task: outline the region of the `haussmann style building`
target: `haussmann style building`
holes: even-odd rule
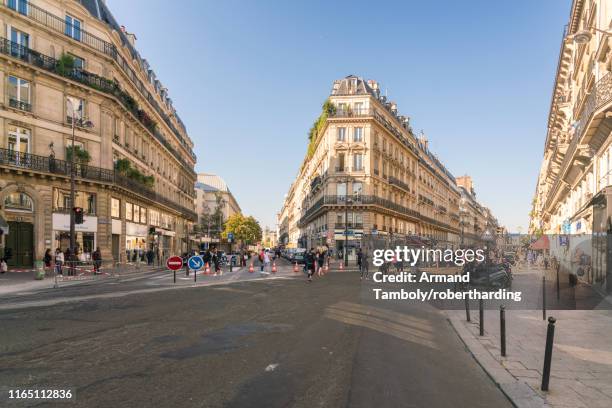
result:
[[[192,150],[193,144],[173,106],[168,91],[157,78],[152,68],[136,49],[136,38],[116,21],[103,0],[55,1],[1,0],[0,7],[2,34],[0,40],[0,219],[0,255],[8,256],[10,267],[31,267],[34,260],[40,260],[47,248],[63,250],[69,246],[69,213],[74,206],[84,209],[84,223],[76,226],[77,249],[88,254],[99,246],[104,260],[136,261],[149,247],[165,255],[185,251],[189,243],[188,232],[197,219],[194,209],[195,156]],[[70,203],[70,172],[76,172],[76,202]],[[71,167],[73,126],[75,166]]]
[[[396,105],[380,93],[378,82],[351,75],[335,82],[328,100],[323,107],[323,111],[310,133],[310,145],[297,177],[285,197],[283,205],[277,216],[279,244],[289,247],[309,247],[325,245],[339,253],[348,251],[348,259],[354,259],[356,251],[362,244],[364,237],[389,238],[407,237],[414,245],[433,245],[446,248],[455,248],[461,245],[461,217],[460,213],[461,193],[455,178],[431,150],[424,135],[416,136],[409,125],[409,119],[399,113]],[[470,244],[477,244],[476,234],[470,236]]]
[[[612,275],[610,254],[612,227],[612,32],[610,24],[612,17],[612,3],[608,0],[573,0],[568,23],[564,28],[550,106],[543,156],[530,215],[530,233],[555,235],[551,242],[551,250],[556,246],[565,254],[575,254],[578,243],[582,241],[580,250],[589,255],[590,272],[578,277],[612,292]],[[560,235],[567,236],[556,239]]]

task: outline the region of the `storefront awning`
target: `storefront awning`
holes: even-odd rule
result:
[[[0,230],[1,230],[3,235],[8,235],[9,233],[9,228],[8,224],[2,216],[0,216]]]
[[[530,249],[535,250],[540,250],[549,249],[550,246],[549,241],[547,235],[542,235],[541,237],[530,245]]]

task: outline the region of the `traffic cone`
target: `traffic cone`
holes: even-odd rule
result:
[[[277,271],[276,265],[274,261],[272,267],[272,273],[276,273]]]
[[[299,271],[297,262],[295,262],[293,270],[293,272],[298,273]]]
[[[254,272],[254,268],[253,263],[251,263],[248,271],[249,273],[253,273]]]
[[[209,263],[206,263],[205,266],[205,274],[210,274],[211,271],[210,270]]]

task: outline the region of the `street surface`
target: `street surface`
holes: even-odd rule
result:
[[[5,296],[0,302],[0,382],[5,388],[36,389],[72,389],[76,396],[72,402],[33,401],[20,406],[146,407],[511,407],[510,403],[466,350],[441,311],[426,303],[398,301],[372,301],[371,281],[360,281],[357,272],[333,272],[308,284],[301,272],[295,274],[286,262],[280,261],[278,273],[263,276],[245,269],[218,277],[198,277],[199,287],[184,278],[174,286],[170,272],[152,272],[136,276]]]

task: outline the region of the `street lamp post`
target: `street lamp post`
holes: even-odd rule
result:
[[[70,251],[73,256],[76,248],[75,216],[74,210],[75,204],[75,173],[74,169],[75,163],[75,121],[76,119],[74,106],[72,100],[68,98],[67,100],[70,104],[72,113],[71,128],[72,128],[71,147],[70,176],[70,198],[71,208],[69,209],[70,213]],[[65,261],[69,261],[68,259]]]
[[[347,195],[345,198],[345,214],[344,221],[345,225],[344,238],[344,262],[345,266],[348,266],[348,206],[352,203],[352,199]],[[347,189],[348,187],[348,181],[347,183]]]
[[[76,193],[75,188],[75,135],[76,117],[76,110],[72,99],[66,98],[67,102],[70,104],[71,110],[71,129],[72,133],[71,138],[71,149],[70,172],[70,198],[71,208],[69,209],[70,215],[70,251],[72,255],[74,255],[76,248],[75,213],[74,212],[75,204],[75,197]],[[85,120],[81,111],[81,125],[84,127],[90,127],[92,126],[91,122]],[[81,105],[80,109],[82,109]]]

